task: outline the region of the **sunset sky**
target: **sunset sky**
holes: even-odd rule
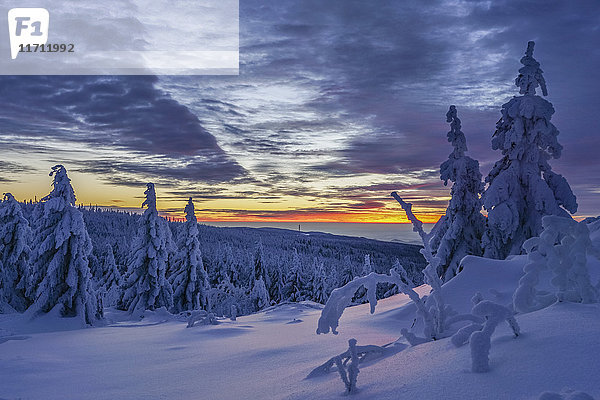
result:
[[[151,76],[0,76],[0,192],[12,192],[18,200],[38,199],[50,192],[50,166],[60,163],[68,169],[79,203],[140,209],[146,181],[155,182],[161,211],[180,216],[188,196],[194,197],[199,220],[343,221],[348,222],[403,222],[403,214],[388,193],[394,190],[413,203],[418,215],[432,223],[446,208],[450,189],[439,180],[439,166],[452,150],[445,137],[449,127],[444,118],[450,104],[456,104],[471,157],[479,160],[484,177],[500,155],[489,144],[503,104],[519,92],[513,84],[529,39],[537,41],[534,56],[540,62],[556,112],[552,120],[560,132],[559,141],[564,147],[562,159],[550,161],[555,171],[564,175],[578,198],[580,216],[600,215],[600,116],[600,1],[587,1],[372,1],[240,0],[240,76],[155,77]]]

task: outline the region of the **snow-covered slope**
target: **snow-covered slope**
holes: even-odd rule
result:
[[[355,337],[360,345],[386,345],[398,339],[401,327],[410,327],[414,318],[411,305],[404,294],[379,301],[375,315],[369,315],[367,304],[346,309],[340,322],[339,335],[315,335],[321,306],[314,303],[284,304],[234,321],[222,320],[219,325],[186,328],[186,323],[161,312],[150,313],[140,322],[125,321],[123,314],[108,309],[109,324],[105,327],[69,330],[69,321],[46,316],[46,321],[25,322],[17,315],[0,315],[0,399],[7,399],[289,399],[336,399],[343,395],[344,387],[336,371],[316,378],[305,379],[312,369],[347,349],[348,338]],[[560,303],[537,312],[517,316],[523,334],[515,339],[508,327],[501,325],[494,333],[490,355],[490,373],[470,373],[470,353],[468,345],[457,349],[446,339],[411,347],[405,345],[389,346],[387,354],[360,366],[356,399],[536,399],[545,391],[559,392],[567,388],[586,392],[600,398],[600,383],[597,378],[600,370],[600,305]],[[458,311],[469,311],[472,293],[479,291],[488,299],[503,303],[509,302],[526,260],[521,256],[505,262],[470,257],[459,275],[444,286],[445,299]],[[590,268],[596,281],[600,265],[591,261]],[[426,294],[427,286],[417,290]]]

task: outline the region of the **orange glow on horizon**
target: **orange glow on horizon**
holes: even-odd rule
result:
[[[323,222],[328,223],[393,223],[391,224],[403,223],[410,224],[403,211],[399,210],[398,212],[393,214],[388,212],[376,213],[378,212],[363,213],[341,212],[303,213],[304,212],[291,213],[285,216],[272,216],[274,217],[255,215],[242,215],[238,214],[234,215],[221,214],[217,215],[202,212],[196,213],[197,218],[199,222],[275,222],[290,223],[294,222],[301,223]],[[436,223],[442,215],[440,214],[425,213],[421,214],[417,213],[416,216],[424,223]],[[183,213],[160,213],[163,215],[178,220],[185,220]]]

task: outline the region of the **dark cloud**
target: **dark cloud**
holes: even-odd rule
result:
[[[205,130],[196,115],[155,86],[157,78],[151,76],[81,77],[48,76],[22,77],[2,76],[0,80],[0,117],[6,122],[1,126],[4,135],[25,136],[40,140],[39,145],[43,145],[43,141],[59,140],[107,149],[114,149],[143,155],[161,157],[160,162],[144,163],[142,157],[134,164],[123,162],[118,159],[82,162],[92,172],[111,174],[118,173],[139,173],[146,175],[185,180],[226,181],[244,174],[244,170],[219,147],[214,136]]]

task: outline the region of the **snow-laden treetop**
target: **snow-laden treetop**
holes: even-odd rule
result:
[[[543,72],[540,68],[540,64],[533,57],[535,42],[529,40],[525,56],[519,61],[525,66],[519,69],[519,76],[516,78],[515,83],[520,89],[520,94],[529,95],[536,95],[536,87],[540,86],[544,96],[547,96],[547,90],[545,80],[543,76]]]
[[[147,188],[145,192],[143,193],[147,196],[145,200],[142,204],[142,208],[147,205],[148,210],[153,211],[157,211],[156,204],[156,197],[154,185],[153,183],[147,183]]]
[[[50,177],[54,175],[54,179],[52,183],[53,189],[48,195],[41,199],[43,202],[48,201],[54,199],[61,199],[65,201],[68,205],[75,206],[76,198],[65,168],[63,165],[55,165],[49,174]]]
[[[3,200],[5,202],[9,202],[15,201],[14,196],[13,197],[12,193],[11,193],[8,192],[3,194]]]
[[[190,196],[187,204],[184,209],[184,211],[186,215],[186,221],[189,222],[197,222],[197,217],[196,219],[194,205],[191,197]]]
[[[463,132],[461,130],[461,122],[457,115],[457,110],[455,106],[451,105],[446,115],[447,121],[450,125],[451,130],[447,133],[448,140],[454,148],[454,150],[452,154],[455,159],[461,158],[467,150],[466,139]]]

